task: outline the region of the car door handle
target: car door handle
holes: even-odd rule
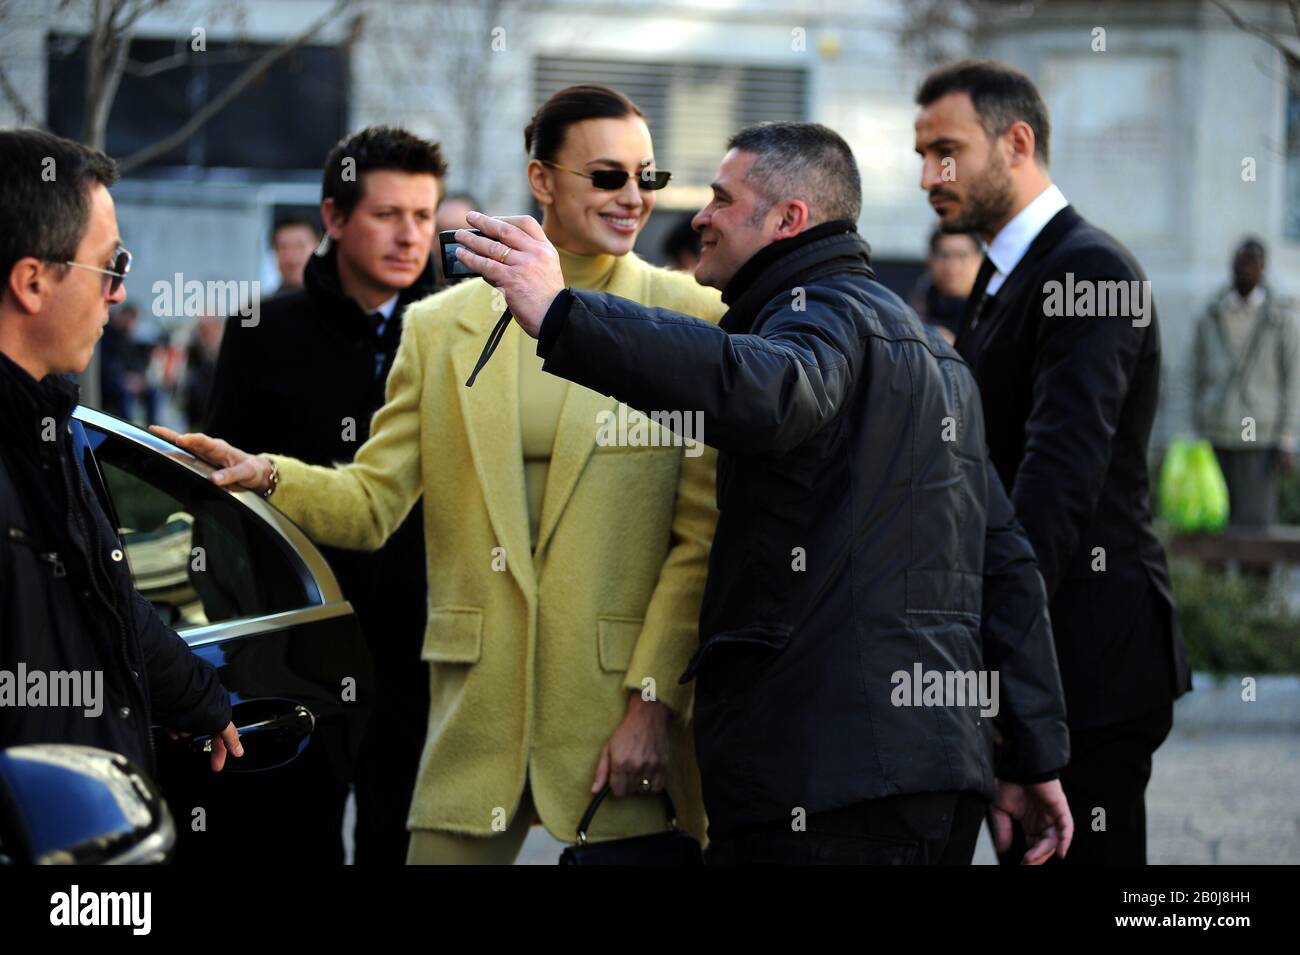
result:
[[[233,706],[232,719],[244,745],[245,755],[238,759],[227,760],[226,767],[240,771],[250,771],[272,768],[290,761],[300,753],[310,738],[316,726],[316,717],[306,706],[288,700],[263,699],[243,702]],[[190,739],[191,749],[198,753],[211,754],[215,737],[210,734]]]

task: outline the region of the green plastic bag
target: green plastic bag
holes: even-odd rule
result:
[[[1161,516],[1178,531],[1188,533],[1221,531],[1228,521],[1229,501],[1227,487],[1212,448],[1207,440],[1173,439],[1162,466],[1159,483],[1159,506]]]

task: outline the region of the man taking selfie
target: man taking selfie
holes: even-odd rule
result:
[[[990,800],[999,842],[1010,838],[1011,817],[1031,833],[1026,862],[1067,852],[1074,828],[1056,775],[1068,760],[1064,707],[1043,590],[1031,549],[989,464],[975,384],[961,358],[873,277],[867,245],[856,232],[862,192],[856,162],[841,136],[816,123],[770,123],[735,134],[712,187],[713,199],[693,220],[703,242],[696,281],[721,289],[729,311],[718,325],[599,292],[565,289],[555,250],[532,218],[496,219],[473,212],[458,258],[500,289],[520,326],[537,339],[545,370],[645,410],[702,417],[705,443],[720,449],[717,490],[720,513],[701,615],[699,648],[682,679],[696,679],[695,731],[714,862],[969,863]],[[931,692],[937,680],[948,687],[962,679],[996,685],[984,703]]]

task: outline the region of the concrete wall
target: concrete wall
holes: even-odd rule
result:
[[[453,188],[469,188],[493,211],[529,209],[521,132],[533,109],[532,68],[537,55],[806,67],[811,118],[840,129],[855,149],[864,177],[863,231],[879,258],[918,258],[933,220],[918,186],[919,162],[912,151],[913,94],[925,68],[898,45],[902,0],[795,2],[774,0],[567,0],[448,3],[378,0],[366,4],[350,50],[351,128],[379,122],[400,124],[443,142],[451,158]],[[985,20],[979,50],[1022,67],[1040,84],[1054,117],[1052,174],[1081,211],[1132,247],[1152,278],[1164,332],[1167,374],[1160,438],[1185,426],[1187,402],[1184,368],[1194,318],[1210,292],[1226,282],[1229,249],[1246,233],[1259,234],[1271,248],[1270,279],[1284,290],[1299,291],[1300,242],[1284,238],[1286,93],[1280,57],[1259,40],[1238,30],[1204,0],[1140,2],[1057,2],[1041,4],[1032,17]],[[125,236],[138,255],[133,295],[176,273],[273,280],[265,244],[273,202],[313,202],[319,197],[314,183],[249,184],[211,176],[201,183],[124,183],[117,192]],[[214,39],[240,34],[269,41],[289,36],[329,7],[327,0],[269,0],[245,4],[238,32],[227,7],[197,0],[148,17],[141,25],[142,36],[186,36],[202,22]],[[44,110],[44,34],[49,29],[70,30],[72,18],[52,19],[56,4],[31,3],[0,25],[0,57],[33,109]],[[704,183],[685,182],[660,194],[660,209],[695,207]],[[1242,2],[1238,7],[1256,21],[1287,27],[1284,3]],[[0,101],[0,125],[17,121],[12,108]],[[1242,181],[1242,161],[1254,159],[1255,181]],[[341,24],[326,32],[324,41],[345,41]],[[1098,27],[1105,29],[1106,50],[1092,49]]]
[[[1188,427],[1190,390],[1187,366],[1194,322],[1209,295],[1227,283],[1230,252],[1245,234],[1259,235],[1270,248],[1269,280],[1286,292],[1300,291],[1294,277],[1300,245],[1281,234],[1286,205],[1284,156],[1286,95],[1281,57],[1259,40],[1239,30],[1207,3],[1174,0],[1165,3],[1053,2],[1030,20],[989,22],[982,51],[1024,69],[1039,84],[1052,115],[1052,177],[1083,214],[1127,244],[1142,263],[1152,281],[1162,329],[1166,369],[1159,439]],[[1262,23],[1283,12],[1283,4],[1236,4],[1244,14]],[[1256,179],[1243,182],[1243,159],[1254,158]],[[1106,51],[1093,50],[1095,29],[1105,29]]]
[[[144,329],[189,323],[187,319],[152,314],[155,281],[174,283],[178,272],[184,281],[261,282],[264,295],[269,295],[279,283],[268,248],[273,206],[278,203],[319,203],[319,185],[296,182],[270,183],[249,182],[238,173],[217,173],[201,178],[170,181],[126,179],[113,188],[121,234],[134,255],[132,271],[127,283],[129,300],[140,306]],[[194,27],[203,25],[209,39],[228,39],[237,35],[269,43],[293,35],[322,14],[331,5],[323,0],[278,0],[245,6],[246,21],[236,30],[229,7],[207,2],[179,3],[141,21],[139,36],[189,38]],[[48,32],[73,32],[88,19],[75,5],[62,14],[54,2],[36,1],[9,6],[9,17],[0,23],[0,53],[10,78],[26,101],[45,111],[46,74],[45,37]],[[18,125],[19,115],[0,97],[0,126]],[[340,42],[342,33],[338,27],[324,33],[320,42]]]
[[[917,186],[919,167],[912,152],[912,93],[922,73],[920,66],[899,51],[896,40],[900,6],[895,2],[726,2],[561,0],[544,4],[503,4],[500,17],[435,15],[426,4],[383,4],[369,17],[355,56],[355,126],[375,122],[401,123],[443,139],[452,157],[452,185],[467,187],[495,209],[522,210],[530,206],[521,133],[533,110],[532,69],[535,56],[724,63],[807,68],[811,117],[844,133],[862,162],[866,195],[862,225],[877,251],[890,255],[920,255],[931,215]],[[452,65],[467,62],[482,73],[470,96],[457,97]],[[698,203],[700,182],[691,190],[669,188],[660,198],[662,206],[691,207]],[[482,144],[475,152],[464,141],[467,111],[485,115]],[[493,49],[491,31],[498,26],[505,46]],[[718,130],[718,159],[730,130]]]

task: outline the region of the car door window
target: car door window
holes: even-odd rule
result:
[[[178,630],[236,619],[298,609],[312,603],[290,545],[265,521],[230,494],[151,448],[88,424],[87,437],[104,480],[135,585],[169,625]]]

